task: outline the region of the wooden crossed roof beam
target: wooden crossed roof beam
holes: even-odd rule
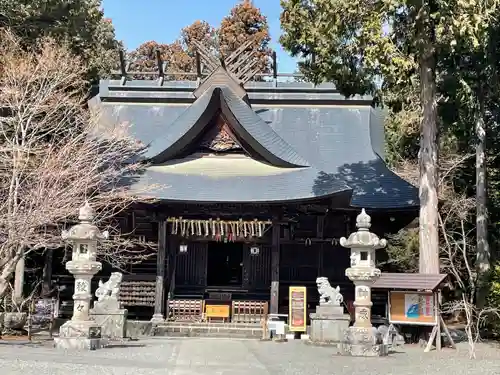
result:
[[[209,69],[214,70],[221,66],[221,62],[214,56],[211,53],[203,44],[195,40],[193,40],[193,44],[194,44],[200,56],[204,61],[205,63],[209,68]]]
[[[259,67],[252,70],[248,69],[248,71],[240,80],[242,84],[244,84],[254,77],[255,75],[259,73],[260,69],[260,67]],[[256,62],[257,64],[257,61]]]
[[[254,55],[254,51],[250,51],[245,54],[233,64],[229,65],[228,71],[229,69],[231,72],[236,74],[237,71],[241,69],[239,68],[250,59]]]
[[[193,45],[195,46],[200,57],[211,71],[214,71],[222,67],[226,69],[241,85],[247,82],[260,71],[254,67],[260,62],[255,56],[257,52],[253,50],[249,51],[245,51],[252,45],[253,40],[251,39],[244,43],[233,52],[224,61],[217,59],[217,57],[213,56],[209,49],[201,43],[199,41],[193,40]]]
[[[252,43],[252,39],[248,40],[239,47],[234,51],[233,51],[229,57],[225,59],[226,65],[231,65],[234,61],[238,59],[239,55],[245,51]]]

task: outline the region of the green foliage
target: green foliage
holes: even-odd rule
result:
[[[390,267],[392,272],[396,272],[411,273],[418,272],[419,264],[419,248],[418,229],[410,228],[412,229],[404,229],[395,234],[388,235],[388,245],[386,249],[388,257],[387,265]]]
[[[487,299],[487,304],[490,308],[500,310],[500,263],[496,263],[492,270],[491,275],[490,285],[489,292]],[[500,337],[500,320],[498,319],[496,314],[491,314],[487,322],[490,334],[495,337]]]
[[[483,119],[488,131],[487,159],[490,194],[490,214],[494,223],[499,221],[499,144],[498,124],[500,119],[497,73],[499,69],[499,0],[433,0],[429,1],[399,0],[282,0],[281,22],[284,33],[280,41],[291,54],[305,59],[300,65],[300,69],[313,82],[332,81],[344,95],[371,94],[389,108],[386,123],[386,148],[389,164],[396,169],[411,165],[418,176],[417,161],[420,153],[426,169],[438,162],[429,150],[431,145],[439,146],[442,171],[440,182],[441,200],[451,197],[464,200],[475,195],[476,172],[473,158],[466,157],[474,153],[477,141],[475,125],[478,119]],[[417,241],[414,233],[406,231],[397,234],[393,239],[389,256],[404,269],[412,267],[407,263]],[[446,223],[447,238],[453,240],[454,235],[461,232],[462,220]],[[474,249],[474,218],[469,217],[464,229],[469,235],[468,241]],[[439,128],[440,139],[436,141],[432,128]],[[435,214],[423,202],[429,218]],[[435,190],[435,186],[425,185],[423,189]],[[435,105],[438,110],[437,118],[432,110]]]
[[[495,14],[500,2],[496,0],[438,0],[425,2],[401,0],[357,0],[346,2],[342,0],[281,0],[282,9],[281,21],[284,32],[280,40],[283,45],[293,56],[306,57],[314,55],[316,59],[301,63],[312,81],[325,80],[334,82],[341,91],[348,96],[360,93],[370,93],[376,95],[387,94],[386,90],[390,89],[393,93],[413,85],[422,54],[422,48],[430,43],[431,53],[451,53],[458,44],[458,40],[469,48],[479,48],[488,27],[488,22]],[[382,86],[375,83],[382,78]]]
[[[490,292],[488,297],[489,303],[490,306],[494,306],[495,307],[500,308],[500,263],[497,263],[494,267],[492,272],[491,275],[491,281]]]
[[[44,36],[49,36],[57,40],[67,42],[72,52],[83,60],[88,66],[88,79],[94,80],[107,74],[117,60],[118,49],[122,46],[116,39],[113,26],[111,20],[105,18],[101,6],[101,0],[2,0],[0,4],[0,26],[9,28],[17,35],[22,38],[22,42],[26,48],[31,48],[37,45]]]

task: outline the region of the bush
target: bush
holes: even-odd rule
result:
[[[494,266],[491,273],[490,284],[490,288],[487,300],[487,305],[491,308],[500,309],[500,262],[497,262]],[[499,338],[500,336],[500,320],[492,313],[491,319],[488,319],[488,326],[490,332],[494,337]]]

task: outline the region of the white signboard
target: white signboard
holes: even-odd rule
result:
[[[285,333],[285,322],[283,321],[275,320],[271,320],[267,322],[267,323],[269,331],[273,331],[278,335],[284,335]]]

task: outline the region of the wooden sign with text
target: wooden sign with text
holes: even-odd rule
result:
[[[306,287],[298,286],[290,286],[289,289],[289,331],[294,332],[306,332],[306,327],[307,319],[306,321],[307,307],[307,291]]]
[[[222,305],[206,305],[205,314],[205,315],[207,319],[214,318],[228,319],[230,314],[230,308],[228,305],[224,305],[220,304]]]

